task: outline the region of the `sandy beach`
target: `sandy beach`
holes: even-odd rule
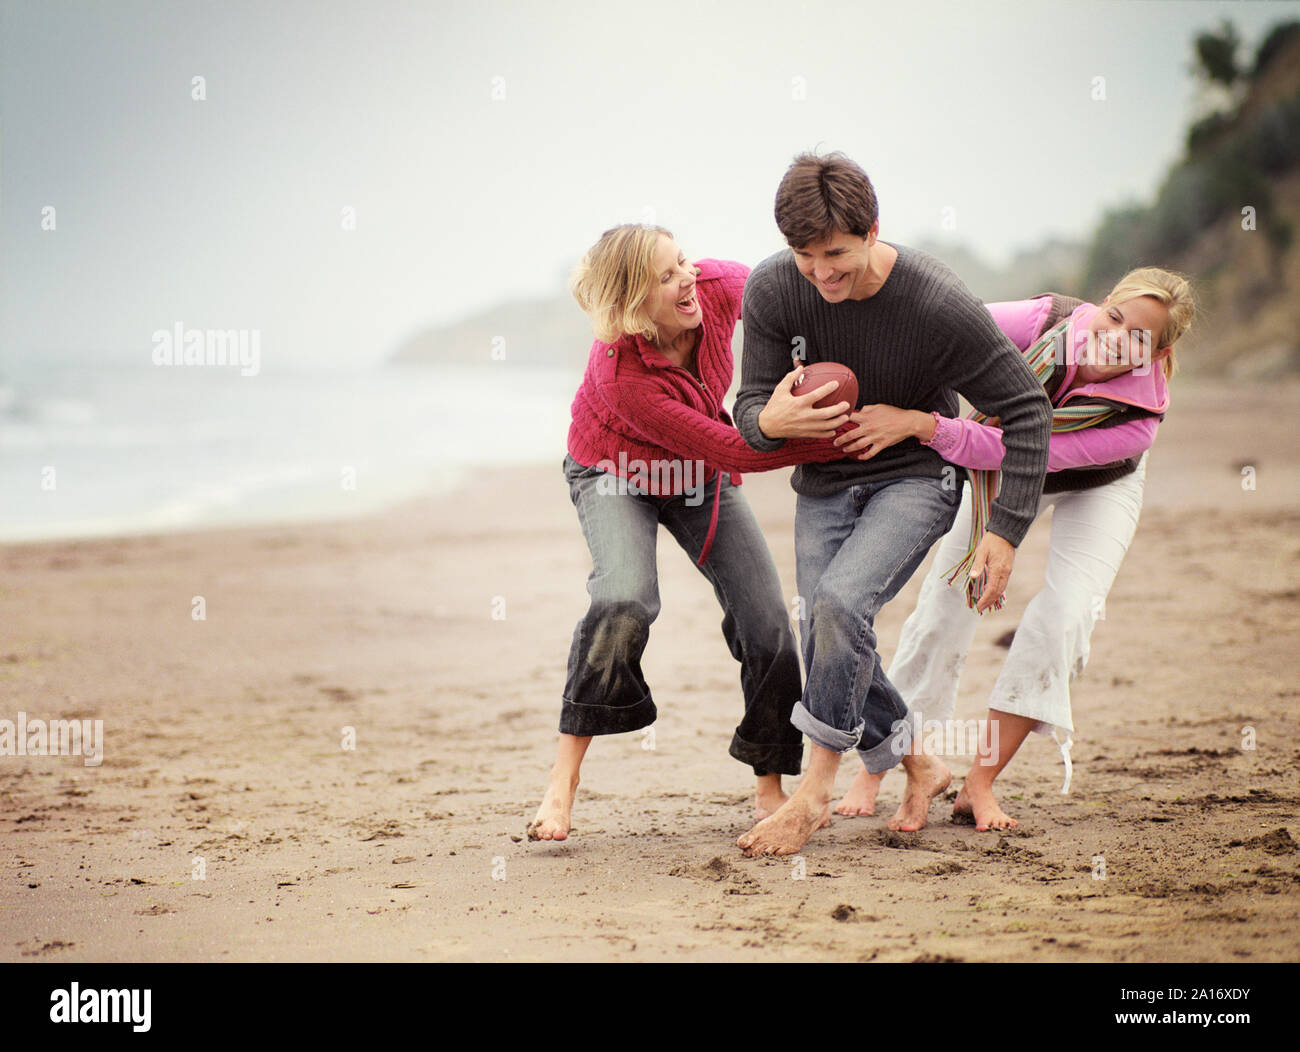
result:
[[[76,961],[1281,961],[1300,957],[1300,469],[1295,428],[1300,389],[1295,383],[1219,391],[1178,378],[1172,411],[1150,456],[1143,518],[1072,696],[1077,733],[1072,789],[1062,796],[1060,754],[1036,735],[999,782],[1002,802],[1022,826],[1001,835],[950,823],[951,802],[938,801],[925,831],[900,835],[885,828],[902,790],[901,774],[886,778],[876,817],[835,820],[794,859],[744,859],[734,842],[752,823],[752,775],[725,753],[743,703],[711,589],[665,532],[659,546],[663,611],[652,631],[644,668],[661,714],[653,733],[597,739],[588,756],[569,841],[552,845],[523,839],[550,770],[570,632],[585,609],[589,558],[555,456],[553,465],[487,473],[462,490],[359,521],[4,547],[0,611],[0,718],[103,720],[103,764],[88,767],[81,756],[0,756],[5,851],[0,866],[0,959]],[[1049,524],[1040,520],[1020,549],[1005,609],[982,624],[964,674],[957,717],[981,717],[1004,649],[998,645],[1041,582]],[[744,480],[790,596],[794,594],[793,494],[782,470]],[[886,661],[919,587],[919,574],[877,622]],[[958,777],[970,758],[950,759]]]

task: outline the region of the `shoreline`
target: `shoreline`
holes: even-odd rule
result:
[[[1240,487],[1240,468],[1269,454],[1257,468],[1267,467],[1275,481],[1257,478],[1253,507],[1300,508],[1300,440],[1291,435],[1290,416],[1300,412],[1300,376],[1275,383],[1220,385],[1206,379],[1173,381],[1174,401],[1151,455],[1153,466],[1148,474],[1144,507],[1213,507],[1234,498]],[[448,465],[458,481],[392,499],[380,507],[322,517],[310,517],[311,513],[248,522],[111,532],[0,541],[0,552],[38,547],[78,546],[205,536],[248,531],[304,530],[378,524],[394,514],[437,515],[440,501],[457,501],[462,490],[479,491],[487,478],[500,480],[486,485],[508,485],[512,473],[547,470],[543,461],[524,465]],[[1187,428],[1177,422],[1183,411],[1213,425],[1222,416],[1234,437],[1234,446],[1219,455],[1219,467],[1231,467],[1237,474],[1207,473],[1205,460],[1213,445],[1201,428]],[[1289,446],[1296,458],[1290,463],[1276,459]],[[554,462],[561,462],[566,451],[557,447]],[[1179,450],[1174,444],[1190,440],[1190,449]]]

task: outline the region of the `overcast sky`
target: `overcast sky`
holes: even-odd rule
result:
[[[154,330],[174,327],[261,330],[263,369],[373,363],[413,331],[512,298],[557,294],[569,268],[603,229],[620,221],[653,221],[672,228],[688,253],[756,262],[782,245],[772,219],[773,190],[793,154],[813,146],[844,150],[868,170],[880,198],[882,237],[906,243],[940,236],[962,241],[995,263],[1052,235],[1084,238],[1107,206],[1150,197],[1179,151],[1199,97],[1190,69],[1193,35],[1231,17],[1251,55],[1268,26],[1300,15],[1300,3],[1124,2],[664,2],[307,0],[251,2],[0,1],[1,369],[68,354],[147,361]],[[41,229],[45,209],[54,208],[56,230]],[[355,210],[355,230],[343,229],[343,209]]]

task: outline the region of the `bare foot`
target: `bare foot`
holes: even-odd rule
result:
[[[934,756],[912,755],[904,758],[904,765],[907,771],[907,784],[903,802],[887,824],[892,831],[918,831],[927,824],[929,808],[934,798],[946,790],[951,780],[951,773],[945,764]]]
[[[561,841],[567,839],[571,826],[571,811],[579,781],[575,778],[570,781],[552,779],[535,818],[526,828],[529,841],[542,840]]]
[[[774,813],[756,824],[750,831],[739,838],[737,844],[747,857],[767,855],[786,855],[798,852],[814,831],[830,825],[829,803],[816,801],[808,794],[796,793]]]
[[[835,813],[846,817],[869,816],[874,814],[874,804],[885,773],[870,774],[863,767],[855,778],[849,790],[834,809]]]
[[[1018,826],[1018,822],[1003,812],[997,802],[990,785],[984,785],[973,781],[968,777],[954,802],[954,815],[971,816],[978,831],[1014,828]]]
[[[782,807],[790,798],[780,786],[779,782],[774,789],[760,784],[755,797],[755,815],[756,821],[761,821],[769,817]]]

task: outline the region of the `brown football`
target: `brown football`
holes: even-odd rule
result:
[[[815,362],[805,366],[802,375],[793,390],[796,396],[810,392],[832,381],[838,381],[839,387],[813,404],[815,408],[825,408],[847,401],[851,410],[858,408],[858,384],[854,372],[845,365],[832,362]]]

